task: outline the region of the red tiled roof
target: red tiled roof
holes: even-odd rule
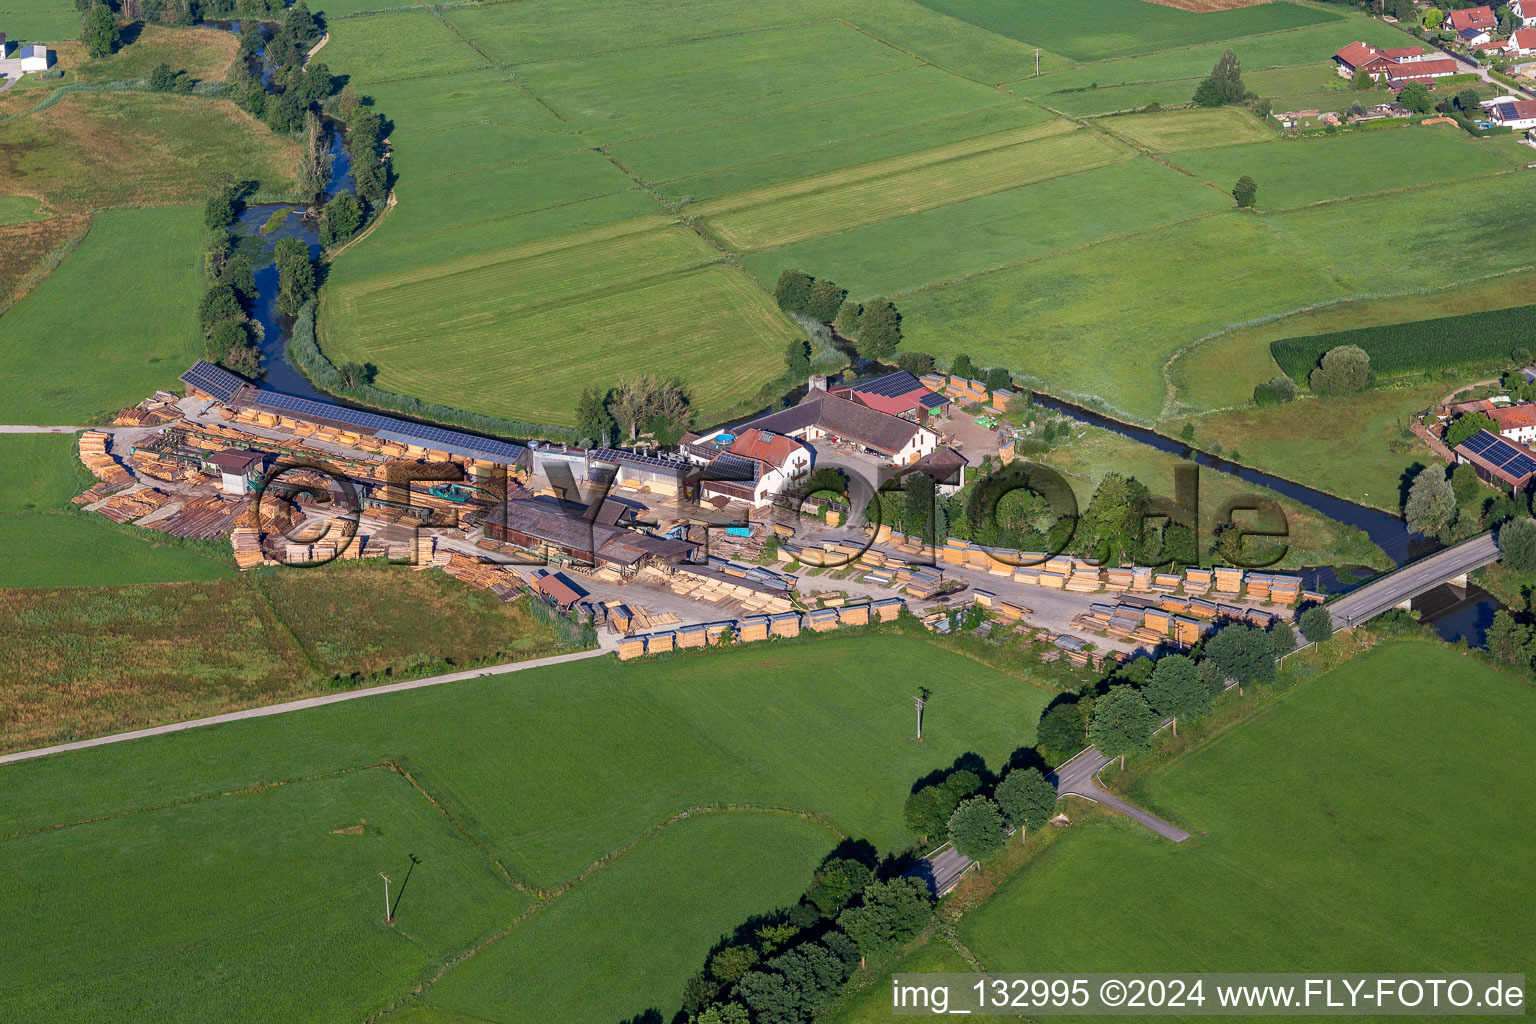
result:
[[[1498,425],[1501,431],[1523,428],[1536,427],[1536,404],[1526,403],[1522,404],[1492,409],[1487,413]],[[1531,105],[1536,106],[1536,102]]]
[[[785,435],[751,428],[736,437],[729,450],[733,454],[756,460],[777,468],[782,468],[791,455],[802,447],[800,443]]]
[[[1453,29],[1458,32],[1468,28],[1494,29],[1498,24],[1491,8],[1486,6],[1471,8],[1449,12],[1448,19]]]
[[[1496,121],[1503,122],[1515,120],[1520,121],[1536,118],[1536,100],[1519,100],[1511,102],[1496,103],[1490,112],[1491,117]]]
[[[1417,46],[1409,47],[1389,48],[1378,51],[1383,55],[1396,60],[1401,60],[1408,57],[1415,57],[1425,55],[1424,48]]]
[[[1536,48],[1536,28],[1524,28],[1512,33],[1510,41],[1517,49],[1531,49]]]
[[[1355,41],[1335,52],[1334,57],[1353,67],[1358,67],[1363,63],[1382,54],[1378,49],[1360,41]]]
[[[1396,65],[1395,72],[1391,75],[1392,81],[1430,81],[1433,76],[1454,74],[1458,72],[1458,64],[1454,59],[1428,60]]]

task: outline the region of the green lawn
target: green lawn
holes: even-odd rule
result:
[[[909,843],[899,813],[910,782],[972,750],[995,766],[1029,743],[1049,692],[914,638],[887,633],[761,645],[620,667],[608,659],[405,693],[5,766],[0,847],[12,893],[73,892],[55,923],[7,931],[11,987],[0,999],[0,1015],[45,1019],[124,1019],[99,973],[122,962],[121,948],[157,951],[132,965],[133,990],[150,1012],[179,1007],[199,1020],[334,1020],[338,1003],[360,1016],[410,993],[409,979],[510,924],[522,902],[486,857],[522,883],[547,889],[564,885],[684,809],[709,804],[772,807],[821,814],[838,830],[893,850]],[[534,1002],[555,997],[542,986],[547,963],[609,957],[624,983],[591,996],[613,1018],[658,1003],[670,1017],[686,974],[697,968],[719,930],[779,905],[805,884],[815,860],[835,845],[832,835],[793,816],[716,817],[665,831],[585,877],[510,932],[507,949],[442,988],[450,1008],[486,1020],[523,1020],[507,1002],[513,982]],[[422,859],[404,896],[399,937],[378,927],[381,869],[399,881],[411,852]],[[922,677],[933,692],[921,746],[910,739],[910,679]],[[274,948],[314,948],[319,933],[339,950],[336,959],[289,956],[281,969]],[[437,810],[385,771],[341,773],[389,760],[435,800]],[[353,970],[354,956],[381,944],[398,946],[369,971]],[[235,835],[256,843],[238,859],[239,879],[223,852]],[[216,963],[220,985],[186,986]],[[445,844],[442,814],[466,835]],[[57,832],[47,826],[105,817],[97,824]],[[378,806],[380,789],[399,794],[398,806]],[[26,913],[42,916],[51,900],[41,897]],[[362,823],[363,838],[332,833]],[[173,876],[179,894],[155,898]],[[43,943],[20,941],[28,933],[58,936]],[[230,994],[257,1000],[235,1011]]]
[[[1379,294],[1385,283],[1393,292],[1430,289],[1524,265],[1523,233],[1501,211],[1458,208],[1453,201],[1465,191],[1459,185],[1440,185],[1258,217],[1234,211],[1117,240],[902,296],[904,345],[947,359],[962,350],[983,365],[1003,365],[1067,393],[1096,396],[1131,418],[1156,419],[1168,399],[1162,364],[1185,345],[1233,327],[1338,300]],[[1501,195],[1536,193],[1536,181],[1515,177],[1500,182]],[[1243,382],[1245,392],[1272,374]],[[1393,267],[1389,284],[1380,275],[1384,266]]]
[[[1445,646],[1413,641],[1391,643],[1301,684],[1253,717],[1139,779],[1130,797],[1196,833],[1176,846],[1126,822],[1105,822],[1072,829],[960,924],[960,936],[987,969],[1002,971],[1530,971],[1536,933],[1531,917],[1516,910],[1536,899],[1536,884],[1524,864],[1536,834],[1531,818],[1510,812],[1536,798],[1536,782],[1527,753],[1536,724],[1536,701],[1527,679],[1484,666]]]
[[[1177,153],[1172,160],[1202,178],[1229,189],[1243,173],[1251,175],[1259,185],[1257,206],[1262,209],[1284,209],[1306,204],[1459,179],[1472,179],[1512,170],[1502,158],[1470,138],[1456,126],[1437,125],[1272,141]],[[1484,181],[1468,187],[1500,189],[1498,181]]]
[[[1290,404],[1214,413],[1195,421],[1197,441],[1205,448],[1218,439],[1226,451],[1240,451],[1244,463],[1357,502],[1399,513],[1401,506],[1400,483],[1403,474],[1416,464],[1425,464],[1433,458],[1426,445],[1416,437],[1400,436],[1415,414],[1431,406],[1455,387],[1454,382],[1445,382],[1377,390],[1354,396],[1326,399],[1306,397]],[[1175,434],[1181,424],[1171,421],[1168,430]]]
[[[1137,0],[1102,0],[1094,5],[1092,17],[1085,17],[1080,7],[1043,0],[926,0],[924,5],[994,32],[1039,46],[1077,60],[1097,60],[1291,29],[1330,21],[1337,17],[1320,9],[1280,2],[1209,13],[1196,13]]]
[[[1271,141],[1275,133],[1250,112],[1236,107],[1197,108],[1133,115],[1103,121],[1106,130],[1154,153],[1180,153],[1212,147],[1228,147],[1243,143]]]
[[[7,0],[4,15],[8,36],[13,45],[23,41],[39,41],[50,42],[75,39],[80,33],[80,15],[72,6],[55,0]]]
[[[0,196],[0,226],[24,223],[39,219],[39,202],[34,198],[26,196]]]
[[[215,579],[233,574],[232,561],[210,556],[203,548],[185,547],[162,535],[119,528],[103,517],[79,511],[69,500],[94,482],[78,460],[76,434],[0,435],[0,547],[9,555],[0,566],[0,587],[68,587]]]
[[[82,424],[135,404],[157,389],[169,387],[201,351],[196,307],[203,288],[201,257],[204,230],[201,207],[113,210],[95,215],[89,233],[62,265],[5,315],[6,339],[0,345],[0,421],[10,424]]]

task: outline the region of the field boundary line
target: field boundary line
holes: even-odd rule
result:
[[[0,765],[39,758],[51,755],[251,719],[267,717],[410,690],[534,669],[607,655],[611,652],[603,647],[589,650],[501,664],[339,693],[323,695],[104,736],[9,753],[0,756]]]
[[[582,51],[546,56],[531,60],[497,62],[506,67],[527,67],[589,57],[595,57],[653,49],[659,49],[699,42],[832,24],[838,19],[832,18],[764,26],[748,27],[704,35],[683,36],[676,38],[594,51]],[[462,7],[494,7],[499,3],[467,3]],[[501,2],[515,2],[515,0],[501,0]]]
[[[866,29],[842,18],[834,18],[835,22],[884,46],[954,77],[1012,95],[1012,91],[1004,88],[1001,83],[990,83],[943,66],[913,51],[907,49],[881,37]]]
[[[514,916],[511,921],[440,963],[432,973],[421,978],[409,991],[366,1019],[365,1024],[373,1024],[389,1016],[410,1000],[421,996],[463,962],[511,934],[519,926],[554,903],[571,890],[674,825],[697,816],[720,814],[758,814],[769,816],[801,818],[823,828],[839,841],[848,838],[821,813],[778,806],[731,803],[692,805],[650,826],[626,844],[600,857],[577,875],[551,890],[537,890],[546,895]]]

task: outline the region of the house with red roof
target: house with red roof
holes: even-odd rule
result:
[[[1491,32],[1497,28],[1498,21],[1490,6],[1481,6],[1472,8],[1450,11],[1445,20],[1451,30],[1459,34],[1465,30],[1474,28]]]
[[[1536,100],[1513,100],[1496,102],[1486,108],[1488,117],[1492,123],[1520,131],[1536,127]]]
[[[776,495],[801,489],[809,481],[816,456],[811,446],[782,432],[749,426],[737,433],[719,432],[702,439],[685,438],[684,445],[689,455],[707,464],[708,470],[699,483],[701,495],[742,501],[755,508],[769,505]]]
[[[1516,30],[1510,37],[1506,50],[1510,55],[1519,56],[1528,56],[1536,53],[1536,27]],[[1536,11],[1536,3],[1531,3],[1530,7]]]
[[[1498,433],[1505,438],[1526,445],[1536,442],[1536,403],[1522,403],[1520,404],[1498,407],[1488,410],[1486,414],[1492,418],[1498,426]]]
[[[1515,0],[1509,6],[1515,17],[1520,19],[1523,26],[1530,27],[1536,27],[1536,0]]]
[[[1455,59],[1437,57],[1417,46],[1382,49],[1357,40],[1333,54],[1340,77],[1351,78],[1362,68],[1374,78],[1385,77],[1395,89],[1413,80],[1426,81],[1459,73]]]

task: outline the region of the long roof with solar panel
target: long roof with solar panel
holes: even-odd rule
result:
[[[1517,482],[1536,473],[1536,453],[1520,445],[1506,440],[1487,430],[1480,430],[1457,446],[1457,451]]]
[[[449,454],[510,465],[518,461],[525,451],[523,446],[450,429],[420,424],[392,417],[262,389],[212,364],[200,360],[181,377],[185,383],[229,405],[261,409],[313,422],[326,424],[400,443],[414,445]]]

